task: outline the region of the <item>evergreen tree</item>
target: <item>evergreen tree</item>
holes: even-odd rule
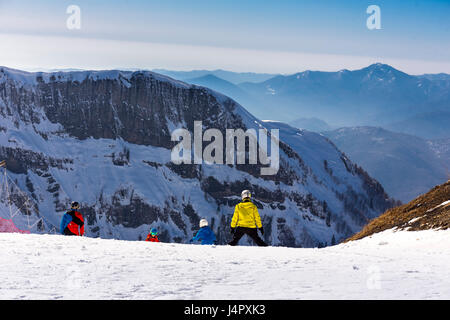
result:
[[[334,233],[331,240],[331,245],[334,246],[332,245],[336,245],[336,241]]]

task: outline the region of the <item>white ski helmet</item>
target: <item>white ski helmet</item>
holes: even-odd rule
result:
[[[251,198],[251,192],[248,190],[244,190],[243,192],[242,190],[241,197],[242,199],[249,198]]]
[[[208,226],[208,221],[205,219],[201,219],[199,223],[200,228],[207,226]]]

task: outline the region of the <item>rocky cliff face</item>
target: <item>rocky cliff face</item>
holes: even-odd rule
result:
[[[45,217],[47,228],[52,224],[57,227],[61,216],[72,199],[82,203],[82,212],[87,218],[87,231],[89,236],[112,237],[134,240],[142,239],[152,226],[159,227],[162,241],[184,242],[189,239],[198,228],[198,221],[203,217],[208,218],[221,244],[229,240],[229,225],[234,207],[243,189],[251,189],[264,223],[266,240],[273,245],[314,247],[330,244],[332,238],[340,240],[356,232],[369,220],[393,205],[393,200],[388,197],[379,183],[372,179],[360,168],[352,163],[329,141],[320,135],[295,129],[280,123],[261,122],[232,100],[206,88],[190,85],[150,72],[133,72],[111,71],[56,73],[27,73],[0,67],[0,159],[7,159],[9,172],[36,203],[38,214]],[[171,161],[170,152],[175,143],[171,139],[171,132],[177,128],[185,128],[193,132],[194,121],[202,121],[204,129],[214,128],[225,134],[226,129],[280,129],[280,168],[274,176],[260,176],[260,165],[175,164]]]

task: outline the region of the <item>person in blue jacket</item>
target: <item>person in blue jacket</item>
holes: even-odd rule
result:
[[[208,225],[208,221],[205,219],[201,219],[199,224],[200,228],[200,229],[197,233],[190,241],[190,242],[199,241],[201,240],[201,244],[204,245],[212,245],[216,241],[216,237],[214,233],[210,227]]]
[[[68,235],[83,236],[84,234],[84,220],[82,214],[78,211],[80,207],[79,202],[71,202],[71,209],[64,214],[60,224],[60,233],[64,235]]]

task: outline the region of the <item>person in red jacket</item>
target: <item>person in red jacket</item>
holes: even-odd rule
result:
[[[78,202],[71,202],[71,210],[67,211],[64,215],[61,221],[60,230],[61,234],[66,235],[84,236],[84,220],[82,214],[76,210],[79,210],[80,206]]]
[[[158,233],[156,228],[152,228],[145,241],[152,242],[160,242],[157,236]]]

